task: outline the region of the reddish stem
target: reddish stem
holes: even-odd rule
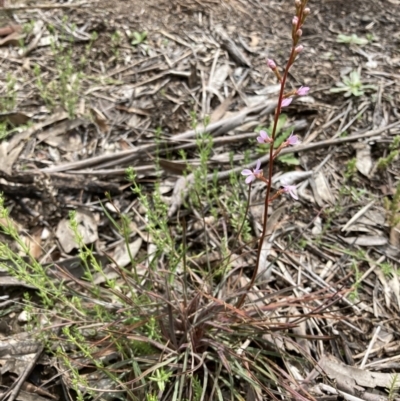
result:
[[[285,68],[283,76],[280,82],[281,86],[279,95],[278,104],[275,112],[273,129],[271,137],[272,139],[269,150],[270,156],[269,162],[267,190],[265,200],[263,223],[263,229],[262,234],[259,240],[257,255],[256,266],[253,272],[250,282],[247,287],[247,291],[239,299],[236,305],[236,308],[240,308],[244,303],[247,293],[250,292],[254,284],[258,272],[264,239],[266,236],[269,204],[272,199],[270,197],[272,185],[272,181],[274,156],[274,146],[273,146],[276,134],[276,131],[281,111],[281,105],[284,95],[285,84],[287,79],[289,70],[294,61],[296,44],[293,42],[291,53]],[[303,12],[306,1],[301,8],[298,17],[299,21],[297,25],[296,30],[300,28],[303,17]]]

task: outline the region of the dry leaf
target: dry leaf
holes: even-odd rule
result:
[[[358,143],[353,145],[353,146],[356,150],[356,166],[359,172],[364,175],[368,177],[370,172],[371,172],[373,166],[371,154],[371,147],[366,143]]]
[[[387,282],[386,278],[383,273],[379,268],[378,268],[374,270],[374,272],[378,278],[381,283],[383,287],[383,291],[385,299],[385,303],[387,308],[390,308],[391,300],[390,293],[391,295],[391,289]]]
[[[0,40],[0,46],[5,45],[19,46],[20,40],[24,38],[25,36],[25,35],[18,32],[13,32],[4,38],[5,39]]]
[[[124,267],[131,263],[131,258],[135,258],[142,244],[143,240],[139,237],[133,242],[129,244],[129,252],[127,245],[125,241],[120,243],[114,250],[113,259],[119,267]]]
[[[6,121],[15,126],[23,125],[27,123],[30,119],[30,117],[23,113],[19,112],[11,112],[9,113],[0,113],[0,122]]]
[[[210,122],[212,123],[218,121],[223,118],[229,108],[229,107],[232,102],[232,97],[231,95],[225,99],[212,113],[210,118]]]
[[[374,200],[370,202],[365,206],[358,211],[346,224],[341,230],[341,231],[345,231],[349,229],[350,226],[354,223],[372,207],[376,201]]]
[[[61,111],[55,113],[47,118],[46,120],[35,124],[24,131],[16,134],[12,137],[8,143],[7,152],[9,153],[20,144],[25,145],[25,142],[33,135],[37,132],[41,130],[45,127],[55,123],[62,120],[66,120],[68,117],[68,113],[64,112],[65,111]]]
[[[68,132],[79,127],[83,125],[85,121],[82,119],[77,118],[73,120],[69,120],[62,121],[53,125],[53,126],[37,135],[38,140],[45,142],[51,146],[57,146],[53,144],[56,136],[62,136]]]
[[[210,83],[210,86],[218,90],[223,84],[227,78],[229,74],[230,68],[228,64],[225,64],[216,69],[216,70],[212,77],[212,79]]]
[[[89,244],[94,242],[98,239],[97,224],[96,220],[93,214],[89,211],[81,209],[83,210],[77,210],[76,215],[76,220],[78,225],[77,229],[82,238],[84,244]],[[67,219],[62,219],[57,226],[56,235],[64,252],[69,253],[74,249],[78,248],[78,245],[75,239],[75,236],[70,226],[70,221]]]
[[[170,203],[170,206],[168,212],[168,217],[172,217],[182,204],[188,192],[188,189],[191,185],[193,178],[193,174],[188,175],[187,177],[183,176],[176,181],[174,188]]]
[[[330,187],[328,182],[323,172],[321,170],[319,171],[313,175],[313,177],[315,184],[315,189],[313,185],[313,190],[316,190],[318,195],[322,201],[327,202],[333,204],[335,203],[335,200],[330,190]]]
[[[388,242],[387,238],[380,236],[360,236],[356,237],[340,237],[343,241],[349,244],[363,246],[369,247],[376,246],[382,246],[387,244]]]
[[[397,302],[397,306],[398,312],[400,309],[400,291],[399,278],[397,274],[394,274],[392,278],[388,281],[388,285],[390,288]]]
[[[176,162],[163,159],[159,159],[159,163],[162,168],[166,171],[172,174],[181,175],[183,175],[186,171],[187,173],[187,164],[185,163]]]
[[[250,43],[250,47],[254,48],[255,47],[259,44],[260,40],[260,37],[258,35],[252,34],[254,35],[250,35],[251,40]]]
[[[400,221],[396,226],[390,228],[390,244],[398,249],[400,249]]]
[[[327,375],[332,379],[339,379],[343,380],[346,376],[351,381],[355,382],[359,386],[371,388],[379,387],[384,388],[390,388],[393,383],[393,374],[389,373],[370,372],[370,371],[359,369],[352,366],[348,366],[341,362],[331,355],[325,355],[319,360],[318,364]],[[400,386],[400,378],[397,378],[396,386]]]
[[[0,168],[3,171],[8,174],[11,174],[14,163],[18,158],[21,152],[25,145],[25,143],[20,144],[9,152],[8,151],[8,146],[7,142],[2,142],[0,145],[0,157],[2,161]]]
[[[14,32],[21,32],[23,28],[21,25],[8,25],[10,26],[1,27],[0,30],[0,36],[7,36]],[[1,8],[1,4],[0,6]]]
[[[34,258],[35,258],[37,261],[42,254],[42,248],[41,244],[42,232],[43,229],[40,227],[34,230],[33,230],[32,234],[28,236],[28,235],[24,236],[24,241],[29,250],[29,254]]]
[[[90,110],[92,116],[95,124],[98,126],[99,130],[103,133],[107,133],[109,130],[109,126],[108,121],[104,115],[101,111],[94,107],[91,107]]]

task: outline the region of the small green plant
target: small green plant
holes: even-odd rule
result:
[[[251,238],[251,228],[248,220],[246,214],[247,209],[246,204],[243,200],[243,191],[240,190],[240,184],[238,178],[236,174],[231,174],[229,178],[230,180],[231,189],[224,187],[220,188],[221,193],[227,194],[226,209],[230,217],[230,222],[235,231],[240,235],[245,242],[248,242]]]
[[[359,37],[355,34],[353,34],[349,36],[343,34],[339,34],[337,37],[337,42],[339,43],[352,44],[361,45],[365,45],[370,41],[366,38],[361,38]]]
[[[352,159],[348,161],[346,165],[346,169],[344,175],[346,181],[355,177],[357,173],[357,169],[356,164],[357,164],[357,160],[356,158],[352,158]]]
[[[53,41],[51,46],[55,60],[58,77],[58,81],[53,90],[57,93],[61,103],[68,113],[71,119],[75,117],[76,109],[79,99],[81,83],[83,77],[82,73],[76,71],[73,61],[73,53],[72,48],[67,48],[60,42]]]
[[[122,39],[122,35],[120,31],[116,30],[111,36],[111,46],[115,57],[118,58],[119,56],[119,47],[121,43]]]
[[[158,387],[159,391],[163,392],[165,390],[166,384],[167,384],[172,373],[173,372],[167,372],[164,368],[160,368],[155,370],[153,374],[149,377],[149,380],[156,382]]]
[[[136,46],[141,44],[145,42],[147,38],[147,34],[148,35],[146,31],[140,32],[135,31],[134,33],[133,31],[131,45]]]
[[[53,110],[55,106],[55,101],[53,92],[52,88],[54,88],[54,84],[48,84],[50,85],[45,84],[42,78],[42,72],[40,66],[36,64],[33,68],[33,71],[36,78],[36,85],[39,91],[40,96],[46,105],[46,106],[49,110]]]
[[[388,393],[388,401],[394,401],[394,400],[398,394],[399,387],[399,376],[396,372],[395,374],[393,374],[390,384],[391,385],[386,389]]]
[[[22,25],[22,31],[24,35],[19,39],[19,46],[22,52],[24,53],[26,49],[26,41],[28,41],[28,43],[31,38],[30,37],[33,31],[35,26],[35,22],[34,21],[30,21]]]
[[[80,62],[80,66],[82,69],[86,67],[88,63],[88,62],[91,58],[91,51],[95,42],[98,38],[98,33],[95,31],[93,31],[90,38],[89,43],[85,45],[85,49],[84,53],[81,57]]]
[[[306,239],[302,238],[300,238],[300,241],[299,239],[297,243],[298,247],[302,250],[305,250],[308,244],[308,241]]]
[[[147,229],[156,247],[156,252],[152,259],[151,267],[156,269],[156,264],[159,256],[163,254],[168,255],[168,263],[170,274],[169,279],[173,282],[175,273],[182,256],[182,251],[181,246],[177,248],[175,239],[168,227],[168,209],[162,197],[159,184],[156,184],[153,193],[148,197],[141,186],[137,183],[136,174],[132,168],[127,168],[127,178],[132,184],[132,192],[137,195],[146,211]]]
[[[195,112],[193,110],[190,114],[191,127],[197,132],[196,139],[196,148],[200,161],[199,165],[194,168],[192,168],[194,177],[194,189],[190,194],[190,201],[194,207],[201,207],[201,200],[202,196],[205,196],[209,205],[214,205],[215,201],[216,189],[213,185],[213,180],[209,178],[208,170],[209,162],[213,148],[213,137],[205,131],[209,123],[209,116],[207,116],[203,119],[202,123],[199,127],[199,121]]]
[[[11,73],[7,73],[6,79],[5,94],[0,97],[0,111],[4,112],[8,112],[14,110],[16,105],[16,101],[17,97],[15,88],[16,84],[16,79]]]
[[[379,264],[379,265],[385,277],[389,279],[396,275],[398,276],[400,273],[400,271],[395,269],[391,263],[389,262],[383,262]]]
[[[376,89],[375,85],[366,85],[362,83],[360,73],[354,69],[348,76],[344,76],[342,82],[336,82],[336,88],[331,88],[330,91],[332,93],[343,93],[344,91],[344,96],[347,97],[353,96],[358,97],[364,95],[366,89]]]
[[[30,35],[32,32],[35,26],[35,22],[33,20],[28,22],[24,24],[23,25],[23,33],[27,35]]]
[[[359,281],[362,275],[362,274],[359,269],[358,265],[359,263],[358,259],[357,259],[352,262],[351,267],[353,271],[354,275],[354,281],[353,288],[352,292],[349,293],[349,299],[353,302],[355,302],[359,297],[359,295],[358,291],[360,287],[361,283]]]
[[[376,38],[373,33],[368,33],[367,32],[366,37],[368,41],[368,42],[372,42],[376,40]]]
[[[350,185],[343,185],[340,189],[339,194],[342,196],[350,196],[353,202],[358,202],[367,194],[367,190],[362,188],[358,188],[354,186]]]
[[[394,227],[398,225],[400,222],[400,182],[399,182],[396,187],[395,193],[394,194],[392,200],[390,200],[387,196],[384,200],[385,210],[386,208],[387,214],[387,221],[390,227]]]
[[[75,118],[78,101],[80,97],[83,75],[82,71],[75,65],[73,49],[73,43],[70,39],[63,36],[59,39],[55,36],[55,29],[49,25],[48,29],[54,36],[50,44],[56,71],[56,76],[52,79],[50,83],[44,82],[41,69],[39,65],[35,65],[33,70],[35,75],[37,88],[41,97],[49,109],[53,110],[57,104],[61,104],[68,113],[70,119]],[[94,32],[89,43],[89,50],[86,48],[86,56],[82,56],[80,63],[80,67],[85,66],[90,48],[93,44],[97,37],[97,33]],[[73,30],[77,28],[72,24],[69,28]],[[68,23],[64,17],[63,24]]]
[[[5,122],[0,122],[0,140],[7,138],[11,133],[11,132],[8,128],[7,122],[3,121]]]
[[[378,169],[383,170],[387,169],[392,162],[397,159],[399,155],[400,143],[400,136],[398,135],[394,137],[393,142],[389,147],[389,154],[385,157],[380,158],[378,161],[377,165]]]

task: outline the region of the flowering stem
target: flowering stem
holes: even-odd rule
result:
[[[258,247],[256,265],[246,291],[239,299],[236,304],[236,308],[240,308],[244,302],[248,292],[250,292],[255,282],[259,268],[262,251],[263,242],[267,234],[267,228],[269,203],[279,195],[277,195],[270,199],[272,184],[272,180],[274,160],[280,151],[280,148],[274,155],[274,144],[279,118],[281,112],[285,86],[289,70],[295,59],[298,52],[296,49],[297,41],[293,38],[292,48],[282,78],[275,66],[274,73],[279,75],[280,89],[278,104],[275,112],[273,128],[271,136],[271,144],[269,150],[270,157],[269,161],[267,189],[266,193],[264,210],[262,235],[259,240]],[[298,16],[297,26],[292,29],[296,32],[300,27],[305,17],[303,14],[304,8],[307,1],[303,0],[303,4],[299,11]]]

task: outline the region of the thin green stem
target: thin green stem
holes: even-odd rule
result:
[[[245,224],[249,209],[250,203],[251,189],[252,187],[251,182],[248,189],[247,199],[248,199],[246,206],[246,209],[243,218],[242,223],[233,242],[233,246],[235,246],[236,242],[237,242],[240,235],[242,231]]]

